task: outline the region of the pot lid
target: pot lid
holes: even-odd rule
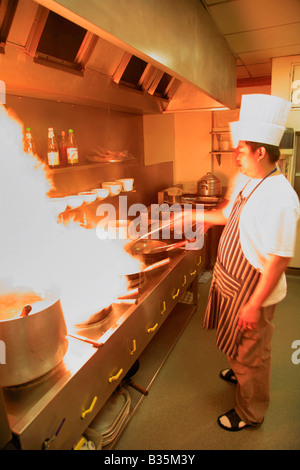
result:
[[[207,174],[201,177],[200,181],[204,180],[206,181],[219,183],[220,182],[219,178],[218,178],[210,172],[207,172]]]

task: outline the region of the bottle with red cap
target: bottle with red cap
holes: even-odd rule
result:
[[[60,164],[62,167],[66,167],[68,165],[67,148],[67,140],[66,136],[65,131],[61,131],[60,146]]]

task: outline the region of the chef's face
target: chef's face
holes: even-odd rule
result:
[[[256,156],[257,151],[253,153],[251,149],[244,141],[240,141],[236,149],[235,153],[236,159],[236,163],[239,168],[240,172],[248,176],[253,178],[257,177],[259,166],[257,159],[257,154]]]

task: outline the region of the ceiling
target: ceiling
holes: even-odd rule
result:
[[[300,0],[201,0],[219,30],[223,35],[237,59],[237,78],[240,83],[262,79],[266,81],[271,78],[271,63],[273,58],[300,54]]]

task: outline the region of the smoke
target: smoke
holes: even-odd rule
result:
[[[8,291],[28,289],[42,295],[51,290],[57,292],[61,299],[65,316],[70,315],[76,322],[101,309],[110,305],[115,298],[126,291],[126,283],[124,275],[134,270],[138,271],[140,267],[124,250],[121,240],[99,240],[95,230],[87,230],[73,223],[66,226],[58,223],[50,199],[46,196],[52,184],[47,179],[43,167],[36,158],[27,155],[23,149],[23,126],[0,105],[0,283],[0,294]]]

